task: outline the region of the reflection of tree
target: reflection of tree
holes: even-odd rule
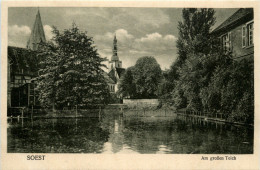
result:
[[[164,121],[151,121],[145,122],[145,120],[139,119],[135,119],[137,120],[132,121],[134,120],[125,121],[124,135],[125,139],[125,143],[130,146],[133,150],[143,153],[154,153],[158,150],[158,146],[161,145],[166,145],[169,141],[169,137],[171,133],[172,128],[171,130],[170,122]]]
[[[252,145],[246,143],[243,147],[236,141],[240,141],[244,139],[251,140],[248,142],[252,144],[253,137],[250,137],[253,133],[246,128],[242,127],[241,129],[236,127],[236,131],[228,129],[227,126],[221,125],[214,122],[201,122],[204,120],[192,120],[195,118],[185,118],[181,119],[179,118],[172,121],[167,120],[163,121],[146,122],[140,119],[134,121],[128,120],[130,121],[125,122],[125,127],[124,132],[125,142],[133,149],[139,152],[144,153],[154,153],[159,145],[165,145],[170,150],[174,153],[232,153],[252,153]],[[247,133],[246,137],[243,135]],[[224,130],[222,129],[224,126]]]
[[[221,124],[216,125],[216,122],[202,122],[198,121],[192,124],[193,118],[186,120],[177,120],[180,122],[176,125],[182,128],[176,128],[180,131],[174,131],[172,135],[172,141],[170,145],[173,147],[173,153],[213,153],[217,154],[222,153],[250,153],[252,148],[248,144],[248,147],[244,150],[238,149],[240,144],[236,141],[241,141],[242,135],[230,130],[227,125],[225,126]],[[186,130],[181,130],[184,125],[182,124],[186,124],[187,128]],[[246,138],[247,139],[254,140],[248,134]],[[241,132],[240,128],[235,128],[237,132]],[[244,130],[248,129],[243,127],[242,129]],[[249,134],[253,134],[250,131]]]
[[[107,141],[108,137],[108,131],[100,128],[99,125],[98,119],[77,119],[77,128],[75,123],[75,119],[57,119],[57,122],[54,122],[54,129],[52,119],[47,119],[45,120],[35,120],[33,130],[22,130],[21,127],[13,127],[8,130],[9,136],[9,141],[15,141],[15,146],[11,143],[12,148],[9,149],[8,152],[30,152],[34,153],[37,152],[41,153],[45,152],[66,153],[64,152],[75,153],[79,152],[90,153],[99,152],[102,150],[103,144]],[[28,122],[26,122],[25,127],[29,127]]]
[[[8,144],[8,152],[35,153],[51,152],[58,153],[76,153],[80,152],[87,153],[103,152],[104,147],[104,143],[109,142],[112,147],[111,152],[116,153],[123,151],[123,146],[128,146],[133,150],[140,153],[156,153],[163,146],[167,152],[174,153],[213,153],[218,154],[223,153],[229,154],[253,153],[253,130],[243,127],[237,127],[226,124],[217,124],[212,122],[179,117],[176,119],[168,120],[168,117],[160,118],[151,118],[147,117],[143,118],[124,117],[109,115],[105,115],[100,121],[96,118],[74,119],[44,119],[34,120],[33,127],[30,120],[24,120],[24,128],[21,127],[21,122],[9,122],[10,125],[7,130]]]

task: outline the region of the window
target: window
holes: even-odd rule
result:
[[[245,47],[246,45],[246,28],[244,25],[242,28],[242,47]]]
[[[253,36],[254,24],[253,22],[250,22],[248,23],[244,26],[242,28],[242,47],[252,46],[254,44],[253,40]]]
[[[222,36],[222,40],[223,50],[226,52],[231,51],[231,32],[228,33]]]
[[[253,28],[253,23],[254,22],[250,23],[247,25],[248,33],[248,46],[254,45],[253,44],[253,32],[254,26]]]

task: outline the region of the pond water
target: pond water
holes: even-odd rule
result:
[[[142,117],[132,116],[128,117],[120,115],[110,115],[106,114],[101,118],[78,118],[38,119],[27,119],[21,120],[16,119],[8,120],[8,127],[7,131],[8,139],[8,152],[11,153],[121,153],[126,154],[130,153],[153,154],[163,154],[167,153],[172,154],[249,154],[253,153],[253,128],[249,128],[241,126],[235,126],[228,124],[205,121],[197,118],[186,117],[174,115],[169,117]]]

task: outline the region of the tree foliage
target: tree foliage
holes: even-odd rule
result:
[[[154,57],[150,57],[146,56],[148,57],[143,57],[138,59],[134,67],[134,81],[136,85],[136,94],[142,98],[152,98],[157,97],[158,91],[158,86],[161,80],[161,76],[162,72],[160,66]]]
[[[200,95],[203,101],[203,106],[208,110],[213,110],[220,111],[224,113],[226,118],[230,118],[233,121],[247,121],[252,123],[253,119],[254,105],[254,84],[253,59],[244,59],[240,61],[235,61],[231,64],[223,64],[217,67],[210,81],[208,86],[202,89]]]
[[[39,90],[39,99],[42,104],[48,107],[54,105],[59,108],[62,108],[66,106],[73,106],[77,105],[82,107],[86,107],[95,104],[105,104],[109,93],[105,80],[102,74],[103,72],[102,67],[104,66],[102,63],[103,59],[98,55],[97,51],[93,45],[93,41],[91,37],[87,36],[87,32],[81,32],[74,23],[71,28],[63,31],[65,32],[61,32],[53,26],[53,32],[54,36],[51,42],[43,45],[38,55],[43,57],[42,67],[39,72],[37,89]]]
[[[180,108],[187,107],[193,110],[199,110],[202,104],[199,97],[200,88],[203,83],[207,82],[208,77],[213,70],[210,72],[204,68],[209,67],[209,63],[205,62],[206,59],[212,51],[212,44],[214,44],[214,38],[211,37],[210,32],[212,26],[215,22],[214,11],[213,9],[203,9],[189,8],[182,11],[183,21],[179,23],[178,27],[179,33],[179,37],[177,41],[178,55],[177,60],[173,63],[171,67],[165,83],[170,85],[171,91],[169,96],[169,92],[162,94],[163,96],[173,100],[174,105],[176,108]]]
[[[162,76],[162,72],[160,66],[154,57],[146,56],[138,59],[135,65],[135,66],[128,68],[125,73],[120,86],[119,87],[119,91],[124,97],[139,98],[156,98],[158,97],[159,89],[159,85],[161,81]]]
[[[136,96],[136,87],[134,81],[134,67],[130,67],[128,68],[127,68],[125,72],[122,80],[119,86],[119,91],[118,93],[125,97],[135,98]]]
[[[183,9],[183,21],[178,23],[179,37],[177,42],[178,54],[177,60],[172,65],[166,76],[162,86],[170,88],[162,93],[160,97],[177,108],[185,108],[189,110],[199,111],[220,112],[224,113],[224,117],[232,121],[242,121],[250,123],[253,123],[254,105],[254,78],[253,73],[254,63],[253,59],[244,59],[240,61],[236,61],[232,59],[234,57],[232,53],[226,53],[221,50],[218,40],[214,35],[210,33],[211,28],[215,22],[214,11],[213,9]]]
[[[182,65],[188,57],[189,54],[193,54],[202,53],[204,54],[209,53],[210,49],[209,47],[211,43],[208,42],[212,41],[212,39],[210,35],[210,31],[215,22],[215,16],[214,18],[215,11],[212,9],[208,9],[204,8],[200,9],[193,8],[189,8],[185,9],[185,7],[182,11],[182,13],[183,21],[178,23],[179,37],[177,41],[178,55],[178,56],[177,60],[175,64],[178,66]]]

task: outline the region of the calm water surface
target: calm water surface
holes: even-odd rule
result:
[[[19,120],[16,119],[8,120],[8,152],[13,153],[125,153],[162,154],[166,153],[177,154],[197,154],[201,153],[206,154],[248,154],[253,153],[253,129],[240,126],[233,126],[228,124],[203,121],[200,119],[183,117],[175,115],[171,117],[123,117],[119,115],[110,116],[106,115],[101,118],[76,118],[58,119],[34,119],[33,121],[29,119]]]

